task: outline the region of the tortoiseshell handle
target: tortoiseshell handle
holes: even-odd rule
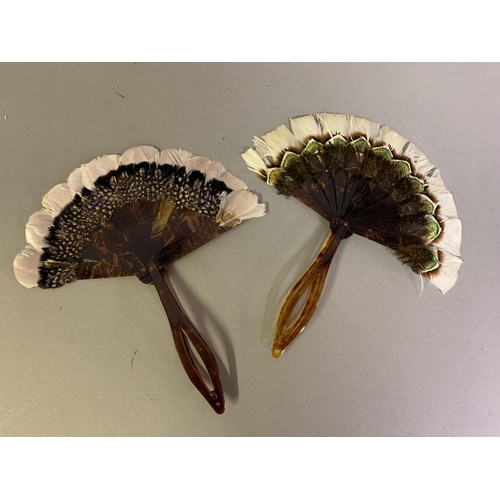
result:
[[[159,270],[155,265],[148,265],[147,270],[159,295],[169,320],[176,349],[188,376],[197,389],[204,397],[216,413],[221,414],[225,412],[225,402],[220,375],[217,363],[210,349],[189,319],[174,296],[166,280],[167,272],[163,269]],[[189,345],[188,339],[196,350],[204,364],[213,385],[213,391],[208,388],[198,367],[197,366]]]
[[[279,317],[271,353],[273,357],[280,357],[284,350],[297,336],[306,326],[312,317],[316,309],[328,272],[333,257],[347,229],[345,226],[338,226],[332,232],[324,244],[317,257],[312,264],[288,294],[281,309]],[[293,323],[290,318],[298,302],[307,290],[309,290],[307,296],[304,306],[296,320]]]

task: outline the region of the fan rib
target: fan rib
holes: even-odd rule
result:
[[[319,177],[318,182],[324,193],[329,205],[331,209],[332,216],[338,217],[336,197],[335,190],[335,185],[333,180],[331,176],[327,172],[323,171]]]
[[[333,213],[332,208],[326,196],[317,182],[312,177],[308,177],[304,182],[304,187],[314,198],[320,205],[324,211],[328,214],[329,217],[333,217]],[[320,187],[318,188],[314,187]]]
[[[368,196],[369,196],[372,190],[366,178],[364,184],[353,197],[351,201],[344,214],[344,218],[348,218],[352,211],[355,210],[359,203],[364,200]]]
[[[351,205],[352,209],[349,214],[349,219],[357,217],[374,208],[380,203],[386,200],[393,200],[388,193],[384,191],[376,189],[377,190],[371,190],[369,194],[362,200],[355,205]]]
[[[340,218],[342,212],[342,208],[344,200],[345,192],[347,181],[348,174],[344,170],[340,170],[336,173],[334,182],[335,186],[336,208],[336,212]]]
[[[375,213],[363,215],[359,217],[354,217],[349,219],[349,222],[359,225],[375,223],[380,222],[390,222],[399,223],[401,219],[396,207],[390,207],[385,210],[380,210]]]
[[[322,206],[304,186],[296,188],[293,194],[293,197],[300,201],[320,215],[322,217],[328,220],[330,219],[329,214],[324,210]]]
[[[359,187],[363,184],[363,177],[357,176],[350,176],[350,177],[342,205],[341,212],[338,216],[344,218],[347,210],[351,202],[355,196],[358,191]]]

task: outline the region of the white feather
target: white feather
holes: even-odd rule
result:
[[[423,152],[416,146],[411,142],[407,141],[406,145],[403,148],[402,154],[410,158],[410,159],[415,166],[416,164],[422,156],[425,156]]]
[[[79,167],[72,172],[69,176],[67,180],[67,184],[74,194],[80,194],[83,188],[83,171],[84,171],[83,167]]]
[[[171,148],[163,150],[155,155],[154,160],[158,165],[166,165],[166,164],[174,166],[184,166],[186,161],[192,158],[194,154],[184,150]]]
[[[216,169],[209,169],[205,174],[205,181],[206,183],[213,179],[214,179],[218,180],[223,173],[225,173],[225,169],[224,171]]]
[[[40,253],[44,247],[47,246],[44,242],[44,237],[48,234],[48,230],[53,224],[53,218],[44,208],[30,216],[25,231],[27,243]]]
[[[365,135],[368,139],[378,137],[380,129],[380,124],[376,122],[363,118],[350,115],[349,120],[349,124],[348,135],[351,135],[355,133],[361,133]]]
[[[419,295],[419,297],[420,299],[423,294],[424,290],[424,282],[423,278],[421,274],[418,274],[418,275],[420,279],[420,283],[421,287]]]
[[[119,169],[120,163],[120,155],[103,155],[82,166],[83,171],[82,178],[83,186],[90,190],[93,190],[95,186],[95,182],[98,178],[107,174],[111,171]]]
[[[457,256],[461,256],[460,250],[462,239],[462,222],[456,218],[454,219],[445,220],[443,224],[443,232],[441,238],[435,246],[440,249],[445,251],[450,254]]]
[[[400,134],[394,130],[388,125],[384,125],[384,126],[380,128],[379,136],[383,143],[390,146],[394,151],[398,155],[402,155],[409,141]]]
[[[267,144],[262,138],[255,136],[254,135],[253,140],[254,147],[256,151],[267,165],[271,164],[269,162],[272,157],[272,155]]]
[[[218,180],[225,183],[227,187],[234,191],[243,190],[248,190],[248,186],[241,180],[229,172],[225,171],[218,178]]]
[[[241,155],[247,165],[249,169],[259,174],[259,175],[263,175],[267,176],[267,168],[266,164],[262,158],[256,150],[249,148],[246,152]]]
[[[439,193],[439,199],[438,203],[440,208],[439,215],[444,219],[456,219],[458,216],[456,205],[454,201],[453,195],[448,190],[444,190]]]
[[[43,197],[42,202],[43,207],[47,210],[50,215],[55,218],[62,210],[67,204],[71,202],[74,196],[73,192],[66,183],[62,183],[55,186]]]
[[[226,170],[222,163],[218,161],[212,160],[208,158],[199,156],[193,156],[193,157],[185,161],[184,165],[187,173],[193,170],[196,170],[202,173],[207,177],[207,181],[213,178],[217,178],[221,174],[226,171]]]
[[[256,217],[262,217],[265,213],[265,204],[259,204],[257,195],[246,190],[232,191],[229,195],[222,197],[219,211],[216,218],[216,222],[221,226],[226,227],[234,227],[244,220]]]
[[[119,164],[122,165],[137,164],[145,162],[149,163],[153,163],[157,154],[160,153],[158,149],[154,147],[146,145],[142,145],[130,149],[123,153],[119,159]]]
[[[436,167],[431,163],[427,157],[416,145],[409,141],[408,140],[406,144],[403,148],[401,154],[408,157],[411,161],[415,168],[415,172],[421,175],[425,176]]]
[[[275,161],[280,156],[282,152],[291,148],[303,148],[303,145],[285,125],[281,125],[261,138],[265,141],[266,145],[267,144],[271,159],[271,161]]]
[[[409,141],[408,140],[402,150],[401,154],[408,157],[411,161],[415,168],[415,172],[419,174],[424,175],[430,170],[434,169],[434,165],[429,161],[427,157],[416,145]]]
[[[425,183],[428,185],[430,192],[435,194],[439,196],[442,193],[448,192],[440,173],[440,169],[434,168],[427,172],[424,176]]]
[[[416,160],[413,160],[413,164],[415,168],[415,172],[421,175],[426,175],[426,173],[434,168],[434,165],[430,162],[425,154],[421,154]]]
[[[31,245],[27,245],[15,258],[13,265],[14,267],[14,273],[18,281],[25,287],[30,288],[37,286],[39,275],[38,271],[41,254],[34,249]]]
[[[439,270],[439,274],[430,278],[430,282],[440,290],[444,294],[454,286],[458,278],[458,271],[463,261],[458,257],[443,251],[443,256]]]
[[[309,138],[318,136],[321,134],[319,125],[313,115],[308,115],[297,118],[290,119],[291,129],[293,133],[298,140],[304,144],[308,141]]]
[[[434,168],[434,165],[429,161],[427,157],[420,149],[407,139],[395,131],[388,125],[384,125],[378,132],[371,137],[375,141],[381,141],[385,144],[391,146],[397,155],[406,156],[410,159],[415,168],[415,172],[424,175],[430,170]]]
[[[227,171],[222,163],[216,160],[211,160],[205,157],[195,156],[185,162],[186,171],[189,172],[193,170],[197,170],[205,175],[205,182],[215,179],[224,182],[229,189],[236,190],[247,190],[248,188],[245,183],[232,174]]]
[[[349,119],[350,115],[341,114],[323,113],[317,114],[317,118],[323,132],[323,133],[328,134],[332,137],[335,135],[339,134],[343,136],[347,136],[349,132]]]

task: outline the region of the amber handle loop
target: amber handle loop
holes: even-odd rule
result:
[[[284,350],[304,329],[312,317],[316,309],[328,272],[332,260],[346,230],[345,226],[335,227],[324,244],[315,260],[308,269],[291,290],[285,300],[279,315],[275,336],[271,352],[273,357],[280,357]],[[307,290],[308,292],[305,303],[297,319],[292,323],[290,318],[297,304]]]
[[[183,366],[190,380],[207,401],[216,413],[221,414],[225,411],[225,402],[219,369],[214,355],[197,330],[191,322],[176,299],[166,280],[167,276],[166,270],[160,270],[154,265],[149,265],[147,269],[156,288],[161,300],[170,323],[175,346]],[[208,388],[192,354],[188,339],[201,358],[213,385],[213,391]]]

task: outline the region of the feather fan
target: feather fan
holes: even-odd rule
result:
[[[355,233],[391,248],[403,263],[445,293],[456,283],[461,262],[460,255],[462,228],[453,197],[444,184],[440,172],[420,149],[387,125],[382,126],[368,119],[342,114],[322,113],[290,119],[290,129],[282,125],[261,137],[254,137],[254,148],[249,149],[242,155],[249,168],[284,195],[292,196],[308,206],[330,222],[331,233],[316,259],[286,298],[279,317],[272,355],[278,358],[285,348],[305,327],[314,313],[331,261],[340,242]],[[289,319],[300,298],[308,290],[306,303],[297,320],[293,322]]]
[[[139,146],[119,155],[102,156],[74,170],[66,182],[53,187],[42,200],[43,209],[32,215],[26,226],[27,247],[15,257],[14,272],[19,282],[28,288],[38,286],[44,289],[53,289],[80,279],[108,278],[135,275],[145,283],[155,285],[168,316],[178,353],[190,379],[217,413],[224,412],[224,397],[218,368],[214,356],[178,303],[166,279],[168,265],[247,219],[264,215],[264,207],[242,181],[228,172],[221,163],[177,149],[158,150],[150,146]],[[193,355],[189,342],[194,346],[208,373],[213,389],[208,388],[197,360]]]

